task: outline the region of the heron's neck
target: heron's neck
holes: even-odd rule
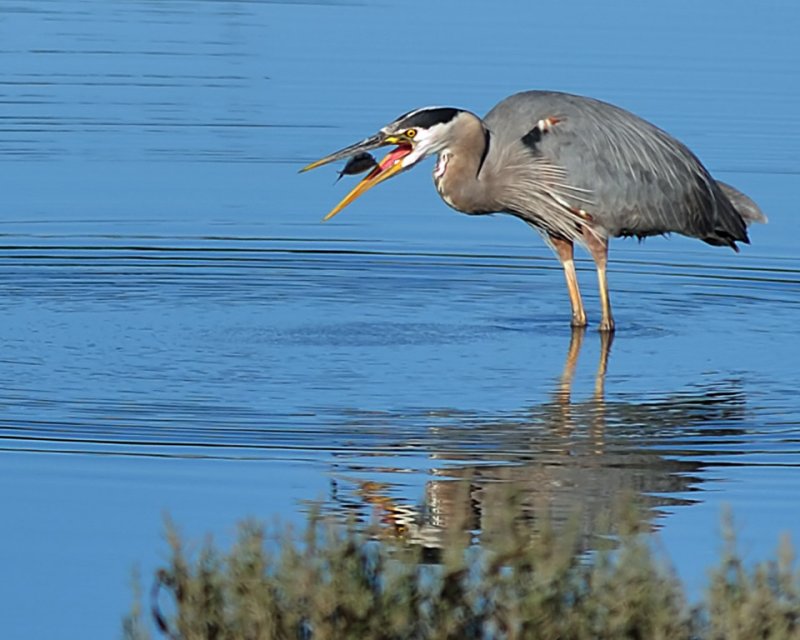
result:
[[[439,194],[448,205],[461,212],[472,214],[486,213],[495,211],[491,204],[490,191],[486,182],[481,179],[483,165],[489,150],[490,138],[488,131],[480,118],[471,113],[465,112],[460,115],[459,129],[453,142],[440,152],[434,172],[434,181]]]

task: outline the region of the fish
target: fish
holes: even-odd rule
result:
[[[356,175],[368,171],[378,164],[374,157],[369,152],[361,152],[350,158],[343,169],[339,173],[339,175],[336,181],[337,182],[345,175]]]

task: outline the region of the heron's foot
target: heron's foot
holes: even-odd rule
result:
[[[588,323],[585,314],[579,314],[573,313],[571,321],[571,328],[585,328]]]
[[[607,318],[603,318],[598,328],[600,332],[609,334],[615,332],[615,324],[613,318],[609,317],[605,317]]]

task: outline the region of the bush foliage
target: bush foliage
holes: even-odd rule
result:
[[[708,589],[701,601],[691,604],[667,563],[653,551],[652,535],[638,531],[637,518],[627,515],[613,545],[587,552],[576,525],[556,528],[544,522],[535,533],[509,515],[503,534],[478,542],[462,530],[446,534],[436,563],[417,546],[398,540],[376,539],[374,533],[354,526],[334,526],[313,514],[302,537],[281,529],[271,536],[264,527],[251,521],[240,525],[237,543],[225,553],[208,541],[195,554],[169,525],[170,564],[156,574],[148,615],[142,609],[139,597],[123,625],[127,640],[143,640],[153,633],[180,640],[279,640],[524,639],[691,639],[736,640],[800,638],[800,579],[788,541],[774,559],[747,569],[736,551],[732,535],[726,532],[723,556],[710,572]]]

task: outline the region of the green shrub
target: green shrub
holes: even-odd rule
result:
[[[399,540],[376,540],[373,532],[350,526],[332,525],[313,513],[302,538],[285,529],[270,537],[263,526],[250,522],[240,525],[237,543],[225,554],[208,541],[193,555],[172,527],[168,526],[171,562],[156,574],[151,607],[157,633],[185,640],[279,640],[524,639],[694,639],[736,640],[800,638],[800,579],[788,541],[781,546],[777,559],[746,569],[736,551],[732,535],[727,532],[724,556],[712,573],[706,597],[690,606],[681,586],[666,562],[653,552],[651,535],[637,531],[639,519],[630,513],[621,518],[615,544],[587,553],[576,522],[558,530],[544,522],[534,534],[524,522],[515,521],[509,506],[506,521],[478,543],[457,526],[444,537],[439,562],[429,563],[419,547]],[[127,640],[151,638],[138,600],[122,627]]]

